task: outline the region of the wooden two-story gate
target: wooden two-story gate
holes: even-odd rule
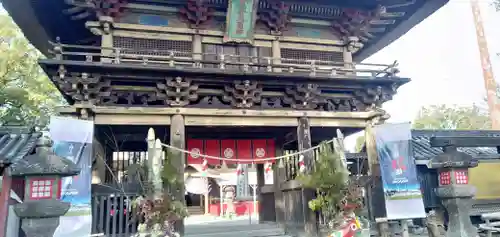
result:
[[[448,1],[444,0],[366,0],[361,1],[223,0],[58,0],[52,1],[2,0],[3,5],[33,44],[47,57],[39,61],[42,67],[70,105],[59,110],[59,114],[94,120],[96,141],[101,144],[102,160],[97,159],[94,165],[96,182],[110,187],[125,181],[120,177],[131,163],[138,162],[129,156],[125,159],[116,158],[117,152],[146,152],[146,133],[151,126],[163,142],[186,150],[189,140],[202,140],[205,151],[221,156],[231,154],[235,161],[227,164],[233,170],[240,158],[256,158],[256,149],[265,149],[254,144],[266,144],[267,153],[279,155],[288,150],[302,151],[322,141],[331,139],[339,128],[346,135],[363,130],[387,118],[381,106],[393,96],[398,88],[410,79],[397,77],[396,64],[364,64],[360,62],[387,45]],[[317,232],[317,216],[307,208],[307,202],[315,193],[304,190],[295,179],[299,158],[289,159],[280,171],[275,168],[273,185],[263,182],[264,163],[256,165],[261,201],[261,219],[275,221],[288,230],[313,234]],[[183,176],[185,165],[193,160],[177,153],[176,163],[179,177]],[[309,166],[313,161],[313,152],[307,152],[304,158]],[[211,163],[209,168],[217,170],[222,165]],[[233,153],[224,153],[230,147]]]

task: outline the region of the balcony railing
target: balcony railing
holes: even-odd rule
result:
[[[355,63],[333,61],[315,60],[307,60],[283,58],[248,56],[225,54],[183,52],[171,50],[164,50],[108,47],[73,45],[50,42],[54,46],[51,52],[53,59],[62,60],[109,63],[112,64],[125,64],[162,65],[173,68],[182,69],[200,69],[205,68],[216,69],[227,72],[235,71],[248,73],[253,72],[261,72],[285,74],[306,75],[313,77],[316,76],[327,76],[331,77],[344,76],[387,77],[395,77],[399,70],[397,69],[398,63],[387,64]]]

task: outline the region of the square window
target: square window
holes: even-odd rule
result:
[[[52,198],[53,189],[53,185],[55,181],[55,179],[45,179],[41,180],[35,180],[31,181],[31,193],[30,197],[33,199],[48,199]]]

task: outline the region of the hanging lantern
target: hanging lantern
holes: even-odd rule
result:
[[[208,162],[206,158],[204,158],[202,165],[202,175],[205,176],[206,176],[207,171],[208,167]]]
[[[241,164],[238,164],[237,167],[236,172],[237,176],[239,176],[243,174],[243,168]]]
[[[271,173],[272,169],[272,163],[268,162],[265,164],[265,173],[266,177],[270,178],[268,177]]]
[[[302,174],[303,173],[306,171],[305,161],[304,163],[304,157],[303,155],[299,155],[299,160],[298,164],[299,166],[299,170]]]

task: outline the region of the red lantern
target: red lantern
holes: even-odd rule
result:
[[[267,140],[261,139],[257,140],[253,140],[252,143],[254,159],[261,159],[266,158],[268,157],[268,153]],[[255,163],[259,164],[263,164],[266,162],[264,161],[257,161]]]
[[[235,140],[221,140],[221,152],[223,157],[227,159],[231,159],[230,161],[226,160],[226,164],[236,164],[236,144]]]
[[[236,171],[237,176],[239,176],[243,174],[243,168],[241,164],[238,164]]]
[[[237,140],[237,159],[246,159],[244,160],[252,159],[252,141],[250,140]],[[239,163],[246,164],[251,164],[252,162],[247,161],[239,162]]]
[[[191,154],[188,154],[187,163],[188,164],[202,164],[203,162],[203,160],[200,154],[204,154],[204,147],[203,140],[193,139],[191,139],[187,141],[187,150],[191,152]]]
[[[207,159],[204,159],[202,165],[202,171],[206,171],[208,168],[208,163]]]
[[[205,143],[205,149],[206,155],[216,157],[221,157],[221,150],[220,141],[218,140],[206,140]],[[213,165],[219,165],[221,164],[221,160],[207,158],[208,164]]]
[[[304,173],[306,170],[306,168],[304,160],[304,156],[302,155],[303,154],[299,155],[299,161],[298,163],[300,172]]]

